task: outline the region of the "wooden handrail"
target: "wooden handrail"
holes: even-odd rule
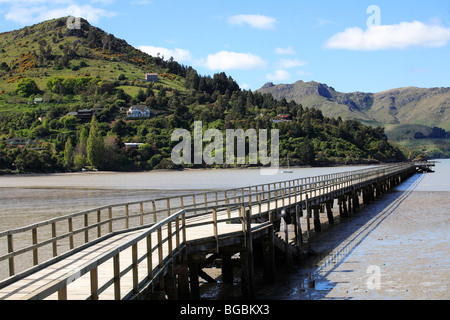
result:
[[[147,239],[147,237],[161,229],[169,223],[174,222],[181,217],[183,222],[186,211],[185,210],[181,210],[176,213],[168,217],[162,221],[152,226],[145,232],[138,235],[128,242],[106,252],[102,254],[94,260],[87,262],[81,266],[59,277],[46,286],[37,290],[23,298],[25,300],[43,299],[56,292],[66,292],[67,285],[93,270],[96,270],[98,266],[109,260],[117,257],[123,251],[135,245],[142,240]],[[171,257],[173,258],[178,251],[182,250],[185,245],[185,241],[171,251]],[[134,248],[132,265],[134,269],[138,261],[135,249]],[[115,272],[113,283],[117,286],[117,284],[120,280],[121,275]],[[145,258],[150,257],[153,250],[150,246],[145,254]],[[97,287],[90,290],[97,293],[93,298],[97,297],[100,292]],[[179,230],[185,233],[185,224]],[[137,288],[138,285],[135,278],[134,280],[134,282]],[[135,270],[132,277],[137,277],[135,274]],[[95,280],[92,284],[96,284]],[[182,239],[185,239],[184,234]]]
[[[149,229],[131,239],[126,243],[112,249],[102,254],[98,257],[84,264],[57,278],[47,285],[38,289],[22,298],[25,300],[39,300],[44,299],[57,292],[60,300],[67,299],[67,285],[77,280],[86,274],[91,273],[93,280],[90,282],[92,294],[90,298],[95,300],[108,286],[114,286],[116,299],[120,299],[120,279],[127,272],[131,270],[133,277],[133,294],[138,294],[142,289],[150,284],[163,270],[168,265],[172,263],[173,259],[180,255],[185,248],[186,244],[186,234],[188,229],[198,226],[198,224],[188,224],[186,214],[188,211],[195,212],[200,209],[190,208],[192,209],[183,209],[148,228]],[[96,281],[97,269],[100,265],[111,259],[118,259],[119,253],[131,247],[132,249],[132,260],[130,264],[121,271],[117,269],[109,282],[101,288],[98,288],[98,282]],[[153,262],[147,262],[149,273],[142,281],[138,282],[137,265],[145,259],[152,259],[152,253],[157,250],[159,251],[164,243],[168,243],[169,251],[165,261],[160,251],[157,271],[153,270]],[[138,258],[137,251],[137,243],[144,240],[148,242],[153,233],[158,233],[158,242],[155,246],[147,245],[147,252],[142,256]],[[217,223],[224,221],[232,221],[228,218],[224,219],[217,219],[217,209],[223,209],[223,206],[211,206],[206,209],[213,211],[214,219],[207,221],[213,226],[215,238],[218,240]],[[236,204],[231,204],[228,206],[247,206],[249,203],[243,202]],[[177,224],[174,232],[169,226],[173,223]],[[176,245],[172,247],[172,241],[175,236],[176,240]],[[161,233],[166,230],[167,236],[162,238]],[[245,220],[242,216],[242,223],[245,224]],[[115,234],[124,233],[122,232],[113,233]]]
[[[224,190],[190,194],[123,203],[103,206],[51,219],[20,228],[0,232],[0,238],[6,237],[8,252],[0,256],[0,262],[8,259],[9,276],[16,275],[14,257],[32,251],[33,255],[33,266],[39,265],[39,258],[38,249],[48,245],[52,245],[52,254],[54,258],[62,253],[57,250],[57,243],[69,237],[69,250],[75,249],[74,236],[84,233],[84,244],[114,232],[113,224],[125,220],[125,226],[118,230],[127,230],[131,228],[129,220],[139,218],[140,227],[149,226],[157,222],[157,215],[165,212],[169,215],[171,211],[176,212],[181,209],[195,209],[195,213],[202,209],[212,208],[211,203],[220,206],[230,208],[229,203],[234,202],[241,202],[244,197],[250,200],[258,199],[259,203],[268,201],[274,197],[280,196],[282,200],[286,198],[290,201],[291,197],[285,194],[293,193],[290,196],[296,196],[300,193],[307,193],[310,199],[322,194],[325,189],[329,188],[334,190],[343,185],[347,188],[372,180],[382,176],[390,175],[417,165],[418,162],[379,166],[379,167],[311,177],[299,178],[291,180]],[[23,248],[18,248],[14,244],[14,235],[31,232],[33,243]],[[38,242],[38,228],[51,226],[50,238]],[[68,223],[68,231],[61,234],[57,233],[57,223]],[[74,230],[74,222],[75,218],[82,218],[82,226]],[[130,206],[139,205],[138,213],[134,214],[130,213]],[[144,223],[144,217],[153,215],[153,220],[149,223]],[[157,202],[166,202],[166,208],[157,208]],[[172,199],[179,199],[180,205],[170,204]],[[108,216],[102,220],[101,212],[107,210]],[[89,236],[91,231],[96,231],[96,236],[89,240]],[[145,211],[144,204],[151,204],[152,209]],[[204,202],[197,202],[197,197],[204,195]],[[108,226],[108,230],[102,235],[103,226]],[[117,213],[117,207],[121,216],[113,216],[113,211]],[[214,199],[208,200],[208,194],[214,195]],[[192,202],[188,203],[183,200],[192,198]]]

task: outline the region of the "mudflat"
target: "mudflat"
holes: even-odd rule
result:
[[[398,187],[370,204],[362,207],[358,213],[349,219],[329,228],[326,233],[311,245],[317,254],[296,268],[291,274],[279,279],[278,285],[266,287],[260,292],[260,298],[286,300],[338,300],[342,299],[369,300],[450,300],[450,195],[449,182],[441,179],[438,169],[436,173],[415,175]]]

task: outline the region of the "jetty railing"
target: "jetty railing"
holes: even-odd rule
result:
[[[22,299],[28,300],[42,300],[57,292],[58,294],[58,300],[67,300],[67,286],[75,281],[79,281],[81,277],[89,273],[90,277],[90,300],[97,300],[100,294],[112,286],[114,293],[114,299],[118,300],[122,299],[121,289],[121,280],[128,272],[132,272],[133,286],[131,293],[138,295],[143,285],[143,282],[147,284],[160,275],[176,256],[180,255],[186,244],[186,239],[185,210],[181,210],[176,213],[151,227],[147,231],[136,236],[135,238],[124,244],[106,252],[99,257],[61,276],[46,286],[36,290]],[[113,260],[113,272],[109,281],[99,287],[98,274],[98,269],[103,263]],[[130,248],[132,249],[132,258],[128,265],[124,266],[119,263],[119,257],[120,253]],[[139,281],[138,270],[139,264],[145,261],[147,264],[147,275],[143,281]],[[138,245],[141,241],[145,241],[146,250],[144,255],[138,257]],[[154,262],[152,257],[154,251],[158,251],[158,263],[155,270],[153,267]],[[164,259],[163,246],[165,242],[172,244],[166,246],[166,259]],[[158,240],[156,245],[152,245],[152,235],[155,234]],[[175,224],[175,232],[172,232],[168,225]],[[167,234],[163,242],[163,227]],[[175,246],[173,246],[172,237],[176,238]]]
[[[63,275],[46,286],[42,287],[23,297],[24,300],[42,300],[56,293],[58,301],[68,299],[68,286],[88,274],[90,278],[89,284],[90,294],[87,298],[91,300],[97,300],[101,294],[108,290],[112,290],[115,300],[134,298],[149,288],[153,288],[158,282],[162,281],[168,266],[173,265],[186,257],[187,230],[198,226],[211,225],[211,235],[219,242],[218,224],[238,219],[242,225],[242,234],[247,230],[249,221],[245,215],[247,203],[239,203],[226,206],[209,206],[201,209],[195,208],[180,210],[168,217],[146,229],[127,242],[110,250]],[[99,268],[102,264],[113,261],[113,272],[108,280],[99,285]],[[224,211],[226,207],[239,207],[239,215],[229,218],[218,214],[220,210]],[[132,252],[131,259],[126,265],[122,259],[119,266],[119,254],[131,248]],[[127,276],[132,276],[132,289],[121,286],[121,279]],[[139,274],[140,267],[144,263],[145,274]],[[139,256],[138,246],[144,249]],[[189,222],[190,218],[194,222]],[[122,232],[114,232],[118,234]]]
[[[212,206],[225,206],[230,213],[231,204],[245,202],[260,206],[267,202],[269,211],[271,202],[275,201],[275,208],[303,200],[307,197],[313,199],[331,192],[337,193],[378,178],[404,170],[416,165],[416,163],[400,163],[359,170],[308,177],[231,189],[205,192],[104,206],[87,210],[37,223],[21,228],[0,232],[0,248],[4,248],[5,253],[0,252],[0,263],[7,263],[8,275],[13,278],[17,276],[31,273],[40,268],[66,256],[91,244],[100,241],[115,232],[136,230],[154,225],[160,221],[169,217],[183,209],[193,209],[197,212],[201,209],[207,210]],[[16,268],[16,264],[20,264],[20,268]],[[278,199],[283,203],[278,205]]]

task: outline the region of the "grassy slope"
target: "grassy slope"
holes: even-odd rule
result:
[[[99,78],[103,80],[117,80],[122,73],[129,80],[136,80],[143,79],[145,72],[165,73],[160,67],[150,61],[146,60],[147,55],[128,45],[123,40],[115,39],[117,48],[110,50],[102,50],[102,40],[107,34],[83,21],[83,28],[87,29],[81,37],[70,34],[64,22],[65,18],[48,21],[18,30],[0,34],[0,63],[4,62],[13,69],[9,72],[0,71],[0,93],[16,90],[18,80],[23,77],[30,77],[34,79],[40,89],[44,90],[49,77],[76,77],[89,76]],[[40,54],[40,44],[43,40],[51,48],[53,56],[63,56],[64,45],[73,48],[74,42],[81,41],[76,58],[70,60],[69,67],[79,65],[83,60],[88,66],[75,71],[65,68],[57,71],[52,62],[41,64],[36,60],[32,53]],[[184,89],[180,82],[182,80],[178,78],[174,80],[163,78],[162,84],[170,88]],[[88,47],[87,30],[96,29],[96,43]],[[141,61],[131,61],[127,56],[131,54],[143,60]],[[130,89],[123,88],[127,91],[135,93],[134,88]]]

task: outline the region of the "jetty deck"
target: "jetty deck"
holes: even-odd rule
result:
[[[264,277],[270,281],[275,280],[275,251],[281,251],[288,264],[299,251],[311,232],[320,232],[325,219],[329,223],[333,223],[332,207],[336,206],[341,217],[349,216],[358,208],[361,202],[368,203],[415,173],[430,172],[434,162],[413,162],[378,166],[373,168],[284,181],[247,187],[194,194],[100,207],[45,221],[22,228],[0,232],[0,259],[1,267],[8,270],[8,276],[0,281],[0,299],[19,300],[41,300],[45,299],[62,300],[106,300],[199,298],[199,276],[204,276],[202,269],[208,259],[221,259],[224,282],[232,281],[231,257],[238,252],[241,262],[242,293],[248,298],[254,295],[254,255],[260,254],[264,263]],[[19,247],[17,239],[21,239],[20,243],[30,243]]]

